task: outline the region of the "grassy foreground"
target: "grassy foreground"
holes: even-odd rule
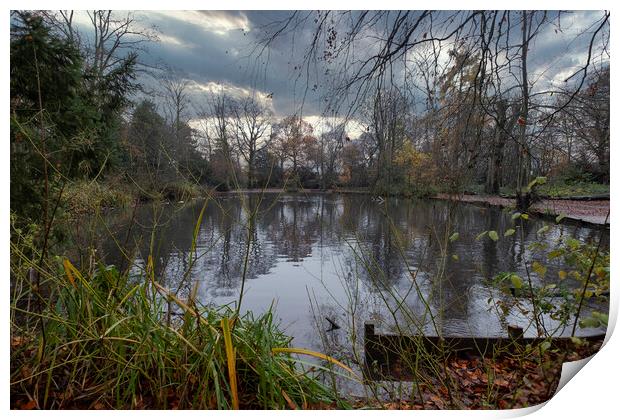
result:
[[[230,308],[213,309],[201,306],[191,296],[184,302],[158,284],[147,271],[148,281],[140,281],[120,273],[113,267],[100,266],[90,275],[83,275],[67,260],[59,261],[58,275],[48,272],[38,289],[48,297],[40,301],[28,297],[31,291],[24,287],[28,278],[17,279],[11,310],[11,408],[106,408],[209,409],[252,408],[257,409],[346,407],[333,390],[324,386],[317,377],[338,362],[320,354],[314,355],[324,362],[322,366],[304,366],[290,354],[303,351],[289,348],[290,339],[282,333],[274,323],[271,311],[255,319],[250,313],[239,318]]]

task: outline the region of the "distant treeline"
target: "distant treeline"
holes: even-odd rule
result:
[[[156,41],[152,33],[138,30],[129,12],[124,19],[105,11],[93,11],[91,15],[94,37],[82,37],[72,22],[72,14],[45,12],[13,12],[11,16],[11,209],[20,216],[46,222],[62,202],[63,191],[75,181],[104,181],[113,186],[128,185],[144,194],[164,194],[182,183],[224,190],[249,187],[364,188],[383,194],[427,195],[442,190],[465,190],[473,185],[485,192],[498,194],[501,189],[518,189],[537,176],[548,176],[567,181],[609,183],[609,65],[591,68],[583,84],[556,94],[557,101],[537,104],[532,96],[524,99],[518,90],[501,96],[495,88],[501,72],[481,74],[481,57],[474,44],[450,48],[446,67],[432,71],[418,57],[416,75],[427,80],[427,105],[421,110],[408,86],[381,84],[365,96],[349,123],[334,117],[319,130],[297,114],[276,118],[269,95],[254,91],[243,97],[228,96],[224,90],[206,92],[199,105],[190,101],[192,82],[172,73],[160,78],[158,92],[147,92],[139,82],[142,69],[139,58],[145,44]],[[554,118],[544,118],[551,108]]]

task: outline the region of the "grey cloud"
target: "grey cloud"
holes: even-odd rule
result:
[[[266,55],[257,58],[251,54],[263,25],[268,22],[286,16],[287,12],[249,12],[217,12],[219,18],[241,21],[246,19],[249,24],[249,31],[238,29],[227,30],[225,34],[208,30],[197,21],[192,20],[184,21],[177,15],[168,16],[161,12],[154,13],[144,12],[144,18],[151,20],[161,33],[162,42],[152,45],[149,50],[149,54],[142,57],[143,61],[151,65],[166,64],[187,78],[204,85],[210,82],[229,84],[248,89],[254,89],[273,94],[275,111],[280,115],[289,114],[299,107],[305,87],[304,81],[298,81],[296,89],[295,76],[291,70],[296,59],[301,60],[300,56],[293,58],[286,44]],[[305,113],[320,113],[316,96],[311,96],[304,107]],[[211,17],[214,12],[200,12]],[[299,56],[304,51],[300,47]]]
[[[281,116],[296,112],[304,99],[304,115],[319,115],[324,111],[321,95],[329,92],[326,80],[322,80],[319,69],[313,69],[310,85],[317,83],[317,91],[308,88],[306,79],[295,69],[302,61],[313,30],[313,12],[307,11],[301,12],[302,16],[308,16],[306,25],[277,40],[266,53],[259,57],[252,53],[257,41],[264,37],[266,31],[273,22],[285,20],[293,12],[287,11],[235,11],[157,12],[146,11],[139,12],[145,25],[155,25],[161,33],[161,42],[150,46],[149,53],[142,56],[140,60],[151,65],[167,64],[182,76],[203,85],[213,82],[225,84],[245,89],[256,89],[266,93],[273,93],[273,102],[276,113]],[[555,33],[551,27],[537,39],[530,58],[532,73],[545,71],[544,78],[550,81],[570,68],[581,64],[582,54],[586,49],[590,38],[585,34],[573,41],[574,35],[593,23],[603,13],[594,11],[585,11],[567,15],[564,22],[572,21],[572,25],[564,25],[564,33]],[[195,100],[200,101],[200,95],[196,95]],[[346,22],[335,22],[343,26]]]

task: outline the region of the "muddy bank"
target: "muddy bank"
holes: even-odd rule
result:
[[[534,204],[532,207],[533,212],[540,215],[551,215],[556,216],[562,214],[566,216],[566,219],[599,225],[609,225],[610,221],[607,218],[610,208],[610,200],[593,200],[589,201],[579,200],[553,199],[544,199]],[[515,205],[514,199],[499,197],[500,196],[469,195],[462,195],[456,196],[457,200],[463,202],[482,204],[504,207],[510,207]],[[435,198],[447,200],[455,197],[448,194],[442,194],[435,195]]]

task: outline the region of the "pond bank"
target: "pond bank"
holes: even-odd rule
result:
[[[610,200],[594,198],[590,200],[581,199],[569,199],[565,198],[551,199],[544,199],[532,205],[532,213],[542,216],[551,216],[555,217],[561,214],[565,216],[565,220],[590,224],[609,226],[610,220],[606,218],[610,208]],[[505,207],[513,207],[516,201],[512,198],[490,195],[465,194],[456,196],[445,193],[440,193],[431,198],[443,200],[455,199],[461,202],[494,206]],[[297,193],[330,193],[353,194],[372,194],[366,190],[332,189],[325,190],[315,189],[300,189]],[[231,191],[227,193],[283,193],[288,192],[281,188],[268,188],[263,190],[259,189],[242,189]]]
[[[264,189],[237,189],[224,192],[220,192],[216,191],[214,194],[233,194],[260,193],[349,193],[370,194],[370,192],[365,190],[350,190],[328,189],[316,189],[306,188],[294,190],[289,190],[282,188],[266,188]]]
[[[565,215],[565,219],[592,224],[609,226],[610,220],[606,220],[610,207],[610,200],[593,200],[589,201],[579,200],[553,199],[544,199],[532,205],[533,213],[544,216],[557,216],[561,214]],[[448,194],[440,193],[433,198],[444,200],[456,199],[457,201],[476,204],[480,204],[503,207],[510,207],[515,205],[514,199],[497,196],[475,195],[467,194],[455,196]]]

